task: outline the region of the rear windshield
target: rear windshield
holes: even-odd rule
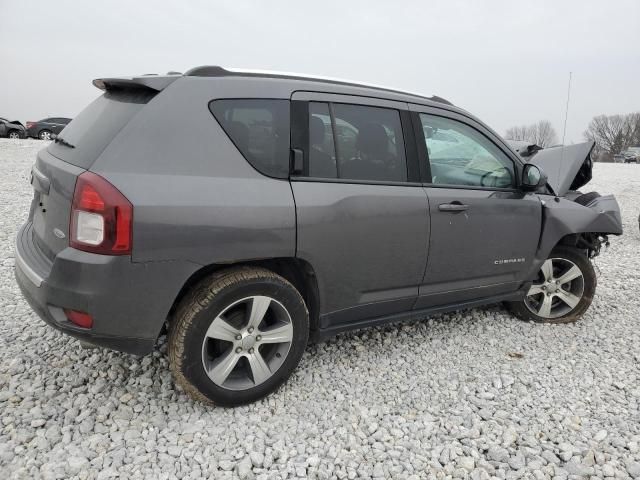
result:
[[[52,142],[47,149],[49,153],[67,162],[82,168],[88,169],[117,134],[133,117],[157,92],[145,90],[108,92],[91,103],[60,132],[59,136],[76,148],[71,148],[61,143]]]

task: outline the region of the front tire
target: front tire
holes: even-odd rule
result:
[[[298,291],[284,278],[264,268],[241,267],[218,272],[198,283],[179,304],[171,324],[168,344],[170,365],[175,380],[189,395],[198,400],[223,406],[235,406],[256,401],[277,390],[288,378],[299,363],[307,343],[309,331],[309,315],[303,299]]]
[[[557,247],[543,264],[537,276],[523,300],[516,302],[506,302],[507,306],[515,315],[524,320],[545,323],[570,323],[578,321],[589,307],[594,297],[597,283],[596,274],[589,258],[579,250],[565,247]]]
[[[18,131],[14,130],[12,130],[8,132],[8,138],[11,139],[20,139],[20,135]]]

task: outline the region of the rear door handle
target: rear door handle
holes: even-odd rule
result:
[[[459,202],[450,202],[452,203],[440,204],[439,207],[438,207],[440,211],[447,212],[453,212],[453,213],[457,212],[466,211],[469,207],[469,205],[463,204]]]

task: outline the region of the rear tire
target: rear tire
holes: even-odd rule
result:
[[[289,377],[300,361],[307,343],[309,332],[309,316],[304,300],[297,290],[284,278],[264,268],[240,267],[218,272],[196,284],[180,303],[171,322],[168,347],[170,366],[175,380],[193,399],[222,406],[235,406],[257,401],[278,389]]]
[[[595,271],[588,257],[579,250],[565,247],[558,247],[551,252],[548,260],[546,260],[524,299],[516,302],[506,302],[507,308],[518,317],[523,320],[544,323],[573,323],[580,319],[589,307],[594,297],[597,283]]]

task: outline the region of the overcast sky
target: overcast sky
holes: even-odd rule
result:
[[[205,64],[317,74],[386,85],[418,93],[439,95],[474,113],[503,135],[507,127],[549,119],[560,136],[562,132],[569,70],[573,77],[566,143],[583,141],[582,134],[593,115],[640,111],[640,0],[490,1],[275,1],[136,1],[0,0],[0,116],[27,121],[49,116],[74,116],[100,92],[90,84],[94,77],[182,71]]]

